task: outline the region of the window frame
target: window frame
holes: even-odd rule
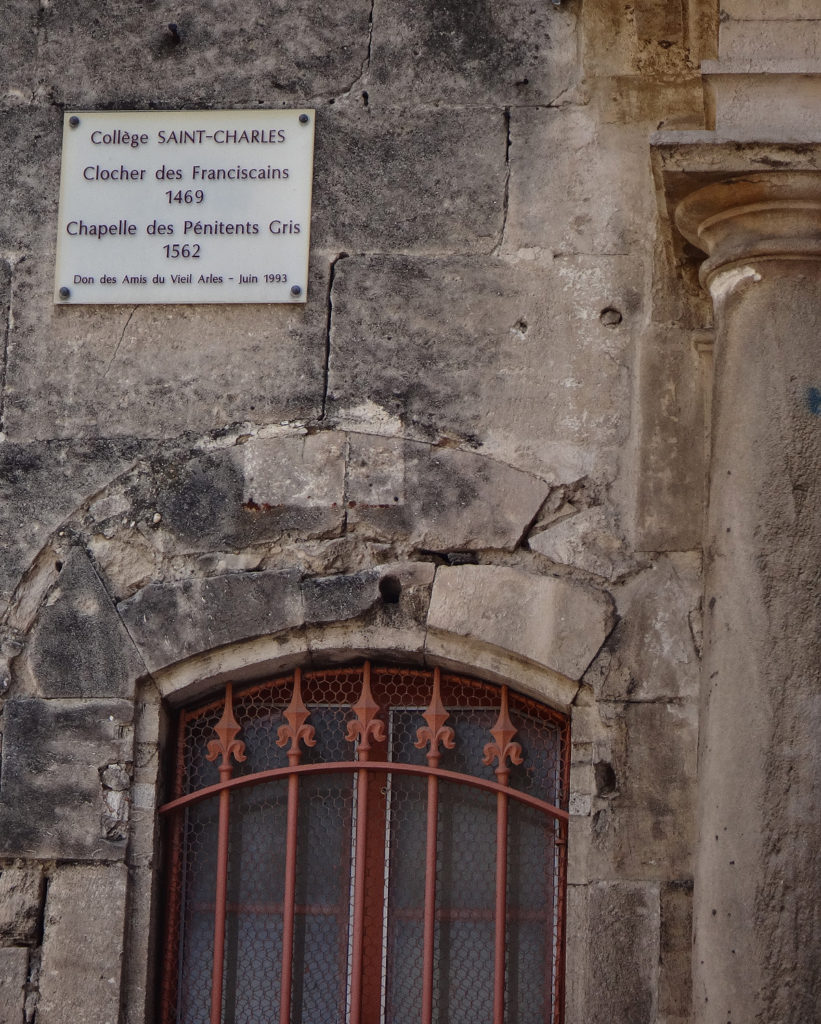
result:
[[[165,1024],[176,1021],[184,821],[186,807],[216,797],[219,807],[210,1024],[221,1024],[222,1012],[231,793],[275,779],[287,780],[288,798],[283,924],[280,1023],[290,1022],[295,869],[300,779],[343,770],[353,774],[355,821],[353,826],[350,990],[346,1020],[352,1023],[373,1020],[373,996],[363,992],[364,878],[367,843],[373,841],[374,828],[368,825],[368,806],[374,807],[374,783],[394,774],[422,777],[427,780],[424,953],[421,1024],[433,1021],[432,969],[438,815],[438,787],[444,782],[472,786],[496,797],[496,900],[494,924],[494,991],[493,1024],[508,1022],[505,1003],[507,904],[508,815],[511,801],[540,810],[550,818],[555,829],[553,883],[555,893],[552,990],[544,993],[550,1009],[545,1024],[560,1024],[563,1018],[570,735],[569,716],[506,687],[438,669],[375,666],[367,661],[354,669],[295,670],[264,682],[240,687],[238,701],[267,687],[290,688],[291,698],[278,731],[278,746],[287,748],[287,765],[236,775],[236,770],[246,760],[242,729],[234,714],[235,693],[231,683],[226,684],[223,695],[178,712],[173,796],[159,811],[167,826],[170,850],[170,879],[160,1019]],[[440,700],[441,679],[456,680],[498,695],[498,717],[484,744],[484,761],[496,779],[440,768],[441,746],[452,747],[453,731],[446,723],[450,715]],[[359,699],[348,701],[347,741],[355,744],[354,754],[347,760],[302,764],[303,745],[313,746],[311,712],[302,701],[302,680],[345,671],[361,674]],[[373,753],[384,755],[385,732],[384,711],[372,698],[371,677],[382,672],[430,679],[430,701],[420,716],[417,747],[425,748],[424,765],[372,758]],[[553,785],[554,803],[511,786],[511,766],[521,763],[521,749],[509,711],[511,699],[517,710],[528,708],[558,729],[558,763]],[[186,729],[195,717],[222,709],[208,746],[208,760],[218,761],[219,781],[186,792]],[[384,839],[380,851],[387,864],[389,843]],[[416,704],[394,706],[410,710]]]

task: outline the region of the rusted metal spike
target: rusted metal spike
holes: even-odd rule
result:
[[[518,765],[522,763],[522,748],[518,742],[513,742],[513,738],[517,731],[510,720],[508,708],[508,687],[502,687],[502,693],[500,713],[494,726],[490,731],[496,742],[485,744],[483,762],[486,766],[492,764],[494,758],[499,759],[495,772],[500,782],[505,785],[509,782],[510,767],[507,763],[508,757],[512,764]]]
[[[439,742],[449,749],[453,749],[455,745],[455,737],[454,730],[444,724],[449,716],[441,701],[440,688],[440,668],[434,668],[434,678],[433,691],[430,703],[423,716],[428,725],[417,728],[417,740],[414,747],[421,749],[430,744],[429,749],[426,754],[426,759],[431,767],[438,767],[440,759]]]
[[[306,724],[310,714],[303,701],[301,691],[301,669],[297,668],[294,674],[294,688],[291,701],[284,714],[287,724],[279,727],[278,731],[277,746],[284,747],[290,740],[291,746],[288,752],[289,765],[298,765],[301,757],[300,739],[306,746],[313,747],[316,743],[314,726]]]
[[[218,738],[209,740],[207,757],[208,761],[215,761],[221,754],[222,760],[219,769],[221,778],[229,778],[232,772],[231,755],[239,762],[246,761],[245,744],[236,738],[241,729],[233,713],[232,696],[232,683],[226,685],[224,709],[220,720],[214,730]]]
[[[359,700],[351,707],[357,717],[347,723],[346,739],[350,742],[358,741],[357,752],[359,760],[366,761],[369,755],[372,740],[376,742],[381,742],[385,740],[385,730],[384,723],[376,717],[380,709],[372,697],[370,686],[370,663],[366,662],[364,667],[362,691]]]

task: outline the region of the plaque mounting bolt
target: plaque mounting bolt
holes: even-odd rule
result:
[[[299,122],[302,124],[308,124],[310,120],[309,115],[305,113],[299,114]]]
[[[59,294],[62,299],[67,299],[70,297],[71,293],[70,289],[66,286],[62,286],[59,290]]]
[[[302,295],[302,290],[301,286],[294,284],[296,285],[292,285],[290,290],[292,295],[297,296]]]
[[[80,119],[77,115],[72,115],[69,119],[69,125],[75,129],[80,123]]]

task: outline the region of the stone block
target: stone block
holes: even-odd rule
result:
[[[500,237],[504,218],[506,128],[502,111],[436,108],[423,111],[373,111],[323,110],[318,114],[311,242],[314,247],[336,251],[437,253],[448,252],[489,252]]]
[[[185,461],[185,457],[169,460],[157,474],[156,485],[159,492],[155,502],[162,519],[162,531],[174,534],[174,546],[197,551],[222,550],[226,545],[242,549],[253,544],[277,539],[289,531],[299,532],[304,538],[341,532],[344,516],[345,443],[343,436],[330,430],[316,434],[254,440]]]
[[[589,894],[587,885],[576,885],[571,882],[567,887],[566,906],[567,919],[566,928],[565,999],[565,1024],[588,1024],[586,1009],[586,994],[585,990],[589,957],[588,940],[588,912]]]
[[[435,0],[387,0],[375,8],[368,89],[371,103],[496,106],[523,104],[550,104],[577,81],[580,72],[576,50],[576,16],[575,9],[513,0],[497,3],[440,3]]]
[[[549,481],[576,479],[592,473],[613,472],[614,447],[625,442],[630,398],[628,355],[634,328],[640,320],[641,263],[631,258],[576,258],[540,264],[492,258],[429,261],[404,258],[368,257],[348,259],[337,265],[333,294],[328,414],[337,425],[368,433],[401,433],[415,439],[466,443],[501,462],[544,476]],[[623,320],[615,326],[605,326],[599,316],[608,306],[621,310]]]
[[[0,69],[0,99],[4,106],[29,101],[33,91],[37,46],[37,7],[26,0],[8,0],[3,9],[4,51],[3,65]]]
[[[566,516],[553,523],[546,529],[532,532],[528,537],[528,546],[556,563],[573,566],[595,575],[611,580],[635,568],[636,563],[604,507],[592,507]]]
[[[26,659],[38,691],[44,697],[133,698],[136,680],[145,669],[100,579],[82,549],[75,547],[64,564],[57,585],[39,616],[29,640]]]
[[[60,111],[53,106],[41,107],[29,105],[27,97],[26,104],[5,109],[0,120],[0,180],[14,183],[14,188],[6,188],[0,216],[0,251],[50,253],[47,257],[37,256],[36,261],[50,280],[45,293],[51,295],[54,269],[52,251],[58,199],[62,118]],[[5,33],[5,9],[4,5],[4,56],[14,54],[14,47],[7,44]],[[31,14],[36,16],[36,10],[29,5]]]
[[[573,679],[579,678],[603,642],[612,625],[612,606],[608,595],[563,579],[539,576],[502,566],[467,565],[436,570],[428,622],[429,629],[470,637],[515,653]]]
[[[597,801],[591,824],[592,831],[588,862],[589,878],[639,878],[663,880],[690,877],[693,869],[693,846],[696,832],[695,813],[697,739],[697,708],[693,705],[644,703],[623,705],[610,729],[609,775],[612,771],[615,789],[606,799]]]
[[[14,325],[9,334],[5,430],[10,439],[40,439],[76,436],[113,437],[123,436],[162,437],[189,431],[205,432],[236,421],[269,422],[309,418],[319,413],[322,401],[327,311],[327,262],[320,257],[313,259],[306,305],[209,305],[55,306],[42,300],[53,288],[53,266],[51,258],[29,258],[16,267]]]
[[[757,62],[777,59],[790,60],[814,60],[821,57],[821,9],[817,21],[747,21],[723,20],[719,26],[719,52],[722,59],[750,61],[753,72]]]
[[[692,1003],[691,956],[693,938],[692,919],[692,898],[693,886],[690,879],[661,885],[660,893],[660,959],[659,982],[659,1018],[671,1023],[675,1021],[689,1022]]]
[[[711,386],[712,378],[703,362],[706,357],[697,351],[693,333],[669,327],[659,327],[643,335],[639,348],[638,401],[638,464],[635,515],[632,531],[634,542],[639,549],[649,551],[691,550],[701,546],[707,458],[705,390]]]
[[[633,1024],[655,1024],[657,1005],[656,995],[659,954],[659,899],[657,886],[630,882],[603,883],[589,886],[588,928],[585,958],[587,965],[586,994],[586,1021],[590,1024],[613,1024],[618,1021]]]
[[[476,550],[486,548],[515,549],[547,496],[549,488],[544,481],[476,453],[422,444],[384,436],[351,434],[346,497],[348,527],[359,534],[387,542],[398,540],[423,550],[442,551]]]
[[[819,13],[817,0],[779,0],[778,4],[773,4],[766,0],[722,0],[721,9],[727,17],[734,19],[747,19],[759,21],[776,20],[819,20]]]
[[[150,585],[117,606],[121,616],[149,670],[153,672],[176,662],[217,647],[302,626],[304,617],[299,571],[290,570],[281,572],[237,573],[202,579],[189,579],[170,584]]]
[[[32,945],[36,940],[43,893],[43,874],[38,864],[24,867],[5,867],[0,870],[0,943],[11,945]]]
[[[640,47],[634,18],[628,17],[624,5],[620,0],[601,0],[597,3],[583,6],[582,15],[582,44],[585,74],[591,77],[606,77],[636,74],[639,65]]]
[[[592,686],[600,699],[634,701],[677,700],[681,699],[698,701],[700,665],[697,636],[702,584],[700,553],[682,553],[659,557],[650,568],[611,588],[618,612],[618,623],[604,648],[585,676],[585,682]]]
[[[511,115],[511,128],[509,208],[504,244],[505,251],[536,247],[561,255],[596,254],[624,255],[641,251],[646,244],[646,229],[653,199],[646,142],[647,126],[605,124],[592,109],[564,106],[557,109],[536,109],[514,110]]]
[[[42,11],[44,40],[40,47],[38,76],[59,106],[203,108],[307,105],[311,98],[342,93],[360,74],[368,52],[371,0],[352,0],[335,8],[305,0],[270,4],[262,0],[248,0],[243,6],[241,18],[225,0],[183,9],[168,0],[158,0],[147,8],[119,0],[91,9],[81,0],[70,0]],[[168,29],[168,23],[176,23],[179,43]]]
[[[426,621],[435,569],[432,563],[399,562],[384,565],[352,575],[342,575],[304,580],[303,586],[306,620],[306,642],[312,657],[323,664],[336,660],[350,661],[353,657],[383,656],[387,649],[395,656],[400,653],[406,660],[417,661],[425,646]]]
[[[12,947],[8,948],[0,948],[0,1024],[24,1024],[25,985],[27,980],[29,953],[27,948]]]
[[[3,769],[0,784],[0,855],[12,857],[29,856],[44,859],[75,858],[117,860],[124,856],[124,843],[103,839],[101,817],[104,812],[100,768],[108,764],[131,762],[133,743],[132,721],[133,704],[120,700],[70,700],[10,699],[4,705]]]
[[[15,444],[7,441],[0,446],[0,492],[3,496],[0,506],[0,535],[4,540],[3,557],[0,561],[0,610],[5,606],[24,572],[51,535],[81,503],[127,467],[135,450],[134,444],[116,444],[106,441],[39,444]]]
[[[125,865],[59,866],[49,883],[37,1019],[42,1024],[118,1024],[119,1016],[121,970],[123,953],[128,871]]]

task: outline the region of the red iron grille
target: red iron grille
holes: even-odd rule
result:
[[[471,1024],[488,1019],[494,1024],[560,1024],[562,1018],[565,880],[570,729],[567,717],[507,689],[445,672],[366,664],[357,667],[293,673],[235,691],[230,684],[217,699],[179,714],[174,798],[161,809],[169,825],[171,864],[161,1014],[163,1024]]]

